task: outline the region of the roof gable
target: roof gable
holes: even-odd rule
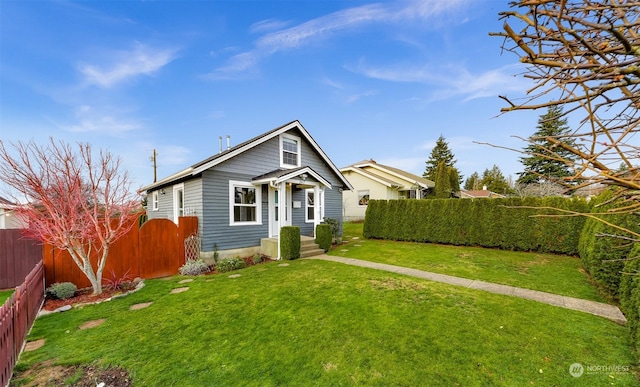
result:
[[[302,136],[306,139],[313,149],[337,176],[348,189],[354,189],[342,174],[299,121],[296,120],[262,134],[203,160],[179,172],[150,185],[141,188],[142,191],[148,191],[160,186],[168,184],[180,179],[190,176],[194,176],[203,172],[245,152],[278,136],[293,129],[297,129]]]
[[[393,182],[394,185],[402,186],[407,185],[418,185],[424,188],[431,188],[435,186],[434,182],[430,180],[400,169],[378,163],[373,160],[364,160],[362,161],[343,168],[340,170],[360,170],[365,172],[370,176],[376,176],[389,182]],[[381,176],[374,172],[377,171],[382,172],[391,177]]]

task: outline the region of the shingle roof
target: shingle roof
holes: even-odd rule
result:
[[[423,177],[414,174],[394,167],[377,163],[375,160],[372,159],[368,160],[364,160],[350,165],[341,169],[341,170],[349,168],[359,168],[364,170],[364,167],[371,167],[382,171],[386,171],[387,173],[394,174],[408,181],[419,183],[421,185],[426,188],[434,187],[435,183],[432,181]]]
[[[351,185],[315,141],[297,119],[288,123],[234,146],[217,154],[211,156],[193,165],[165,178],[141,188],[140,190],[149,192],[151,190],[174,183],[179,180],[183,180],[195,175],[241,153],[278,135],[294,128],[297,128],[317,152],[332,169],[348,189],[352,189]]]

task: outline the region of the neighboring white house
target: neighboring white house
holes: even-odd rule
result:
[[[345,221],[364,219],[369,200],[376,199],[382,200],[399,199],[423,199],[427,194],[428,190],[435,186],[434,182],[414,174],[389,166],[381,164],[372,159],[363,161],[341,168],[340,171],[355,189],[351,191],[344,190],[343,195],[343,217]]]
[[[24,227],[23,223],[15,214],[14,210],[15,204],[0,196],[0,229],[16,229]]]

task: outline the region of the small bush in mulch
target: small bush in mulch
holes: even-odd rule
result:
[[[50,297],[61,300],[65,300],[74,296],[77,290],[76,285],[70,282],[63,282],[59,283],[55,283],[50,286],[46,289],[46,294]]]

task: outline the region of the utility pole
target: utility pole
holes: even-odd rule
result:
[[[150,157],[150,161],[154,162],[153,163],[153,167],[154,177],[153,182],[155,183],[157,180],[157,154],[156,149],[153,149],[153,156]]]

